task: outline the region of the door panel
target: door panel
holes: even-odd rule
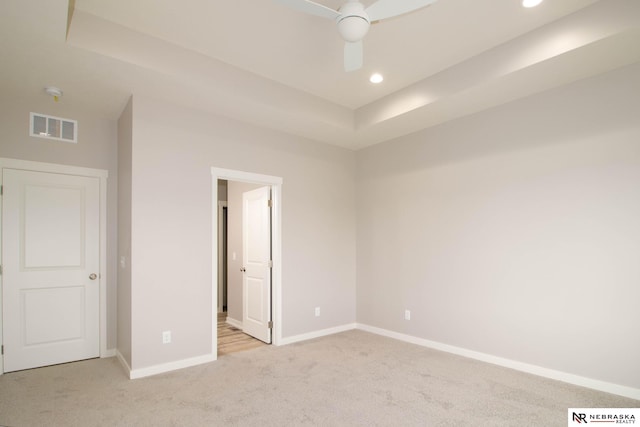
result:
[[[51,173],[3,169],[4,192],[2,208],[3,304],[4,371],[6,372],[90,358],[99,356],[99,179]]]
[[[264,281],[261,279],[256,280],[255,278],[247,278],[247,316],[250,321],[257,322],[261,322],[264,317],[264,311],[262,302],[264,298]]]
[[[57,188],[48,186],[26,185],[24,189],[23,226],[21,231],[25,234],[22,243],[22,249],[24,253],[22,260],[24,269],[33,269],[44,268],[51,270],[69,267],[82,267],[84,263],[84,257],[82,239],[84,234],[82,216],[83,193],[82,188]]]
[[[84,304],[85,296],[83,287],[68,287],[33,289],[24,290],[21,294],[21,305],[25,313],[38,313],[38,317],[32,316],[25,317],[24,338],[24,344],[28,346],[81,339],[83,335],[83,314],[85,310]],[[42,322],[41,318],[47,318],[48,322]]]
[[[271,254],[271,220],[269,203],[270,197],[270,187],[264,187],[243,193],[243,259],[244,265],[243,288],[243,331],[248,334],[267,343],[271,343],[271,331],[269,324],[271,317],[271,270],[270,266]]]

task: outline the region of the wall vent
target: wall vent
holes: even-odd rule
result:
[[[73,143],[77,143],[77,121],[45,115],[31,112],[30,115],[30,136],[38,137]]]

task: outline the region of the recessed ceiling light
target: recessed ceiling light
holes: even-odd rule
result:
[[[539,5],[543,0],[522,0],[522,6],[527,8],[531,8]]]
[[[384,79],[382,75],[378,73],[375,73],[371,75],[370,79],[369,79],[371,83],[377,84],[382,82]]]

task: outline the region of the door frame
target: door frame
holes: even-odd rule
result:
[[[256,184],[270,187],[272,196],[272,215],[271,228],[272,250],[272,284],[271,307],[273,325],[272,338],[272,345],[280,345],[282,338],[282,270],[281,243],[281,189],[283,181],[281,177],[227,169],[211,167],[212,183],[212,295],[213,299],[211,307],[214,315],[211,320],[213,333],[212,352],[217,357],[217,309],[218,305],[217,301],[218,295],[217,289],[218,267],[218,221],[217,217],[218,207],[218,180],[236,181]]]
[[[7,158],[0,158],[0,186],[3,182],[2,169],[13,169],[38,172],[51,173],[98,178],[100,191],[99,199],[100,203],[99,212],[99,255],[99,307],[100,311],[99,324],[100,357],[108,357],[112,355],[107,346],[107,270],[107,185],[108,171],[106,170],[64,165]],[[0,342],[4,342],[2,337],[3,327],[3,305],[2,296],[3,276],[0,274]],[[4,357],[0,354],[0,375],[4,374]],[[0,196],[0,224],[2,224],[2,200]],[[0,260],[2,260],[2,247],[0,243]]]

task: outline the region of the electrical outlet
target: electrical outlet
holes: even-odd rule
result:
[[[320,307],[316,307],[315,310],[315,316],[318,317],[320,316]]]
[[[163,344],[166,344],[171,343],[171,331],[163,331],[162,334],[162,340]]]
[[[405,320],[410,320],[411,318],[411,314],[410,310],[405,310]]]

